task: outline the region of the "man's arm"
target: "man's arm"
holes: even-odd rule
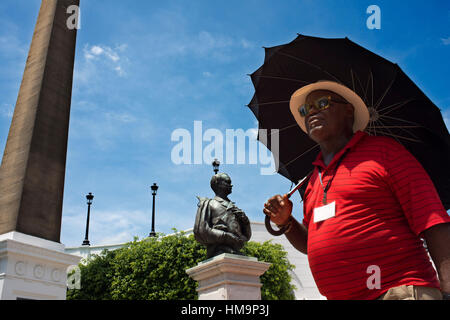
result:
[[[289,230],[285,234],[286,237],[289,241],[296,249],[305,254],[307,254],[307,230],[305,226],[292,217],[292,224]]]
[[[302,253],[307,254],[307,230],[304,225],[300,223],[291,216],[293,206],[292,202],[288,199],[287,195],[282,196],[280,195],[276,195],[269,199],[264,205],[263,213],[270,217],[271,221],[278,225],[286,225],[291,219],[291,226],[285,234],[287,238],[294,247]]]
[[[437,270],[440,282],[442,292],[450,294],[450,223],[442,223],[434,226],[424,231],[424,236],[428,249],[428,250]]]

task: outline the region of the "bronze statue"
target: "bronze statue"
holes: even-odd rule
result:
[[[194,229],[194,235],[196,240],[207,247],[207,259],[223,253],[241,254],[240,250],[251,237],[250,221],[243,211],[227,198],[232,191],[232,186],[230,177],[224,173],[216,173],[211,180],[211,187],[215,193],[215,197],[212,199],[197,197],[199,200]]]

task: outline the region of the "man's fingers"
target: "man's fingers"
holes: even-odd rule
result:
[[[274,202],[269,200],[269,202],[264,204],[264,207],[273,213],[277,213],[279,209]]]
[[[286,202],[287,198],[286,199],[283,195],[283,197],[279,195],[277,195],[276,198],[280,206],[280,207],[284,207],[286,205],[287,201]]]
[[[270,217],[272,216],[272,212],[269,210],[265,208],[263,210],[264,214],[265,214]]]
[[[277,211],[282,209],[283,204],[281,200],[283,199],[279,196],[277,196],[275,197],[270,199],[269,201],[270,205],[276,209]]]

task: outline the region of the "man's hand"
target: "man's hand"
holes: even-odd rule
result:
[[[230,232],[224,232],[223,236],[224,238],[224,243],[225,243],[233,248],[238,248],[242,247],[245,241],[246,240]]]
[[[288,199],[287,193],[285,196],[278,195],[271,197],[264,205],[263,212],[268,216],[269,216],[272,222],[278,225],[284,225],[288,222],[292,212],[293,203]]]

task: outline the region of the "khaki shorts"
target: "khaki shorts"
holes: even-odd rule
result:
[[[385,293],[378,298],[378,300],[442,300],[443,298],[441,293],[439,289],[435,288],[419,286],[409,285],[404,285],[396,287],[390,289]]]

